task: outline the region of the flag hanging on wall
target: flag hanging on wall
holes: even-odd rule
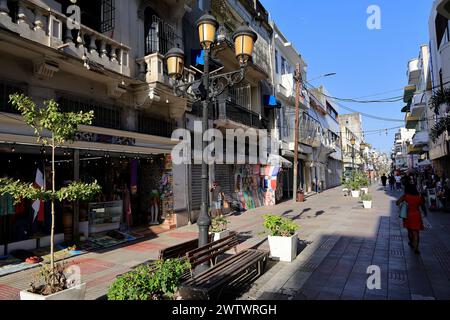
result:
[[[35,219],[37,218],[39,222],[40,221],[44,221],[44,209],[45,211],[44,201],[40,200],[35,200],[32,206],[34,213],[33,221],[37,220]],[[34,186],[39,189],[44,188],[45,184],[45,178],[43,172],[38,168],[36,171]]]

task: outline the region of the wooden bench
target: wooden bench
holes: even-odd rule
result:
[[[186,300],[209,300],[218,298],[227,287],[237,287],[243,283],[247,283],[260,276],[264,271],[268,259],[269,253],[264,251],[251,249],[242,251],[233,255],[226,259],[217,263],[217,258],[223,254],[234,248],[236,253],[236,248],[239,243],[237,234],[235,233],[228,237],[191,251],[186,254],[187,259],[191,265],[191,277],[187,280],[183,281],[179,288],[181,297]],[[193,274],[193,269],[206,262],[210,262],[212,266],[206,271],[198,275]]]

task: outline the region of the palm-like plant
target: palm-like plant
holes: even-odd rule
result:
[[[441,89],[436,92],[435,93],[430,100],[432,108],[433,108],[436,114],[439,114],[439,110],[441,106],[445,105],[450,106],[450,87]],[[435,143],[443,133],[450,131],[450,116],[447,116],[440,118],[430,131],[430,137]]]

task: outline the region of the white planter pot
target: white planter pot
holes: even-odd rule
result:
[[[360,196],[360,191],[351,191],[352,197],[355,198],[359,198]]]
[[[86,288],[86,283],[82,283],[82,284],[52,295],[46,296],[39,295],[37,294],[31,293],[25,290],[20,292],[20,300],[32,300],[36,301],[45,300],[84,300],[85,296]]]
[[[213,242],[218,241],[227,237],[230,235],[230,231],[228,230],[226,230],[221,232],[215,233],[213,233]]]
[[[365,193],[363,194],[368,194],[369,192],[369,188],[361,188],[361,191]]]
[[[363,201],[364,208],[367,209],[371,209],[372,207],[372,201]]]
[[[291,237],[287,237],[269,236],[268,238],[271,258],[277,260],[284,262],[292,262],[296,258],[297,254],[297,248],[298,236],[297,234]]]

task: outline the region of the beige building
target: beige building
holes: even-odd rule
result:
[[[364,137],[362,123],[362,118],[361,114],[357,113],[353,113],[351,114],[345,114],[339,115],[339,118],[342,148],[343,165],[345,173],[355,170],[361,169],[364,164],[364,159],[361,155],[361,146],[364,142]],[[354,139],[355,144],[353,146],[352,141]]]
[[[174,96],[165,68],[163,55],[172,47],[183,47],[183,18],[197,2],[188,0],[175,1],[113,0],[93,1],[79,0],[75,8],[69,0],[24,0],[18,1],[0,0],[0,140],[1,174],[34,182],[38,169],[47,173],[49,164],[47,148],[37,144],[32,131],[26,127],[21,118],[8,102],[9,93],[23,92],[39,104],[48,99],[56,100],[63,111],[95,110],[95,118],[92,126],[83,126],[74,143],[65,145],[57,154],[59,186],[72,179],[99,180],[104,192],[94,203],[84,203],[74,207],[69,204],[61,204],[56,231],[70,239],[75,236],[128,227],[141,227],[147,230],[149,225],[164,221],[168,229],[188,223],[186,188],[186,166],[172,167],[169,154],[174,144],[170,139],[173,129],[184,125],[184,112],[190,108],[191,102],[187,99]],[[22,242],[26,248],[36,246],[36,238],[47,236],[49,223],[47,215],[34,217],[30,203],[11,213],[13,219],[2,221],[3,225],[11,224],[8,233],[2,233],[2,243]],[[72,14],[80,7],[81,25]],[[185,78],[192,79],[193,71],[186,69]]]

